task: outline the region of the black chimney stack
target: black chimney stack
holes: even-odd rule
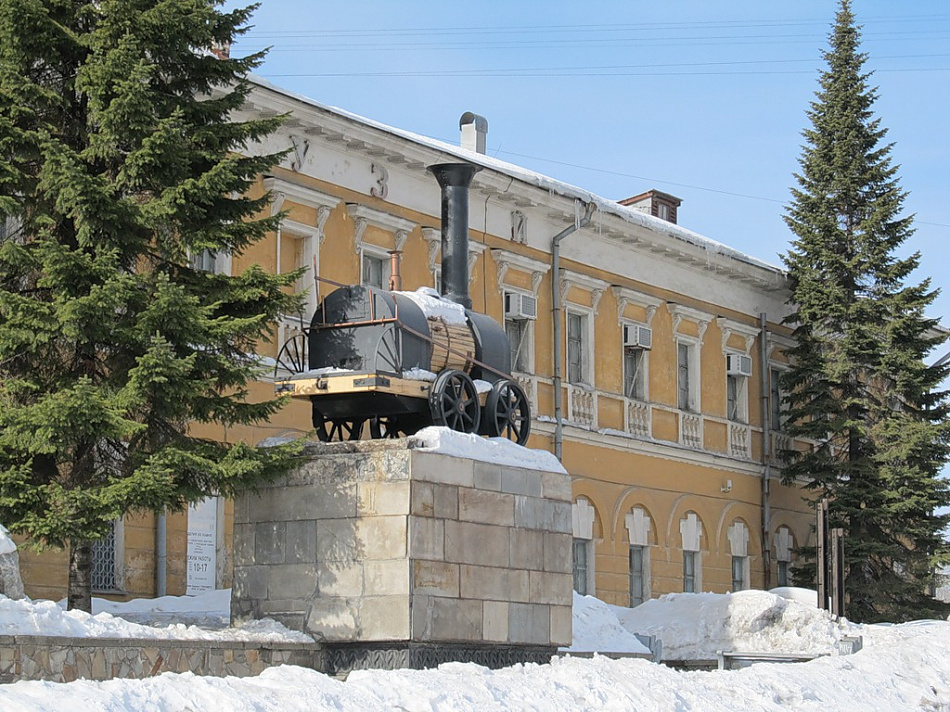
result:
[[[468,272],[468,260],[469,186],[473,177],[482,167],[464,163],[446,163],[429,166],[428,170],[436,177],[441,189],[441,295],[469,310],[472,305],[469,295]]]

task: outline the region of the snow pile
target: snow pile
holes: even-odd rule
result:
[[[437,376],[434,372],[414,366],[413,368],[402,372],[402,377],[409,380],[434,381]]]
[[[0,555],[9,554],[15,552],[17,547],[10,536],[8,530],[0,523]]]
[[[291,666],[275,667],[251,678],[216,678],[167,673],[144,680],[79,681],[67,684],[21,682],[0,686],[0,709],[21,712],[76,709],[103,710],[215,710],[219,712],[309,712],[315,709],[340,712],[377,712],[397,710],[416,712],[491,712],[503,710],[579,712],[594,710],[648,710],[655,712],[698,710],[705,712],[812,710],[824,712],[862,710],[950,710],[950,623],[936,622],[923,625],[894,626],[884,643],[851,656],[827,657],[800,664],[759,664],[737,671],[682,672],[641,659],[563,658],[546,665],[518,665],[494,671],[472,664],[446,664],[432,670],[364,671],[352,673],[345,683],[309,670]]]
[[[19,568],[19,555],[15,544],[4,526],[0,523],[0,593],[14,599],[24,599],[24,590]]]
[[[497,710],[584,712],[591,710],[632,710],[730,712],[737,710],[950,710],[950,623],[942,620],[890,626],[848,626],[850,632],[864,636],[864,649],[851,656],[827,656],[799,664],[761,664],[735,671],[682,672],[641,659],[556,658],[548,665],[517,665],[494,671],[472,664],[451,663],[432,670],[361,671],[352,673],[345,683],[295,666],[274,667],[250,678],[217,678],[168,673],[143,680],[78,681],[67,684],[27,682],[0,685],[0,709],[12,712],[44,712],[62,709],[133,710],[215,710],[222,712],[291,712],[330,709],[340,712],[372,712],[398,709],[415,712],[479,712]],[[838,631],[818,609],[772,594],[752,591],[733,594],[680,594],[667,596],[632,610],[608,606],[590,597],[575,596],[574,629],[578,642],[587,637],[595,649],[608,650],[620,634],[610,616],[626,612],[655,627],[666,648],[699,650],[697,640],[706,632],[743,641],[772,628],[773,635],[760,636],[758,642],[781,647],[758,649],[762,652],[782,651],[792,637],[811,643],[834,640]],[[55,635],[58,621],[55,604],[23,603],[13,617],[34,617],[42,634]],[[188,610],[225,603],[224,591],[204,601],[155,599],[155,608]],[[91,617],[71,616],[76,630],[90,630],[101,624]],[[144,601],[126,603],[126,610],[146,611],[152,604]],[[0,613],[1,636],[10,616]],[[0,597],[0,606],[7,608],[15,604]],[[710,619],[728,617],[720,626]],[[782,590],[793,597],[801,593]],[[95,618],[108,621],[105,613]]]
[[[638,653],[650,654],[650,650],[637,639],[634,634],[622,626],[612,607],[592,596],[583,596],[574,591],[573,598],[573,641],[570,647],[560,649],[566,652]]]
[[[646,602],[635,608],[612,607],[623,626],[628,630],[643,634],[655,635],[662,640],[664,660],[716,659],[717,651],[768,652],[808,655],[827,655],[837,650],[840,636],[854,634],[855,626],[845,621],[835,622],[827,612],[806,604],[767,592],[750,590],[729,594],[668,594]]]
[[[565,469],[553,454],[545,451],[528,449],[502,437],[486,438],[473,434],[458,432],[445,427],[428,426],[409,438],[411,448],[463,458],[530,469],[554,472],[566,473]]]
[[[442,318],[447,324],[466,325],[467,321],[464,307],[456,303],[443,298],[436,290],[430,287],[421,287],[414,291],[402,291],[393,293],[411,300],[421,309],[426,318]]]
[[[92,598],[93,614],[106,613],[132,622],[149,625],[167,624],[173,622],[220,628],[228,626],[230,619],[230,599],[231,589],[218,589],[190,596],[165,596],[152,599],[135,599],[120,602],[99,598]],[[60,601],[60,606],[65,607],[65,601]]]
[[[292,631],[272,620],[250,621],[242,627],[222,630],[209,630],[192,625],[174,624],[159,628],[134,623],[104,612],[93,615],[78,610],[66,611],[55,602],[45,601],[12,600],[0,595],[0,635],[39,635],[89,638],[93,637],[126,639],[133,638],[224,641],[291,642],[313,642],[310,637],[302,633]],[[230,596],[229,588],[225,593]]]

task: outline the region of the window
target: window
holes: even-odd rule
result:
[[[645,400],[645,352],[642,348],[632,347],[624,347],[624,397],[636,400]]]
[[[216,254],[210,250],[206,249],[193,255],[191,259],[191,264],[194,269],[201,271],[207,272],[212,274],[216,272]]]
[[[747,394],[747,383],[748,379],[744,376],[734,375],[727,375],[727,416],[730,421],[743,423],[747,422],[748,399]]]
[[[743,590],[746,588],[745,579],[745,565],[747,557],[741,556],[732,556],[732,591],[734,592]]]
[[[683,559],[683,592],[695,592],[701,589],[701,553],[702,524],[695,512],[688,512],[680,522],[680,531],[682,539]]]
[[[788,527],[782,526],[777,531],[774,538],[775,555],[777,562],[777,586],[789,586],[789,574],[794,544],[792,533]]]
[[[568,381],[573,384],[587,383],[586,373],[587,357],[586,353],[587,343],[587,316],[573,312],[567,312],[567,351]]]
[[[677,374],[678,406],[680,410],[686,411],[690,411],[694,409],[693,389],[692,358],[693,347],[689,344],[682,342],[677,342]]]
[[[388,289],[389,285],[389,266],[384,258],[364,252],[362,256],[361,281],[364,286],[374,287],[380,289]]]
[[[630,591],[630,606],[633,607],[642,604],[646,598],[646,560],[647,548],[643,546],[631,545],[629,551]]]
[[[683,551],[683,591],[689,593],[695,592],[696,588],[696,564],[697,552],[691,551]]]
[[[782,412],[783,408],[781,388],[781,370],[773,367],[770,371],[770,425],[771,429],[777,431],[782,429]]]
[[[575,538],[573,540],[573,564],[572,569],[574,590],[581,595],[588,595],[589,591],[588,583],[589,567],[589,555],[590,540]]]
[[[780,587],[784,587],[789,585],[788,571],[789,565],[788,561],[779,560],[777,563],[777,585]]]
[[[529,329],[530,321],[523,319],[505,319],[505,329],[508,337],[511,356],[511,367],[513,371],[524,373],[530,372],[529,353]]]

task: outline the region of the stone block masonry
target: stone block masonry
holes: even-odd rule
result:
[[[318,444],[308,445],[305,462],[288,476],[238,500],[235,509],[235,545],[232,619],[271,617],[322,642],[334,671],[361,664],[385,665],[419,661],[472,660],[505,663],[540,659],[571,642],[571,492],[569,475],[486,463],[410,448],[405,440]]]
[[[54,682],[71,682],[78,679],[105,680],[116,678],[142,679],[166,672],[192,672],[198,675],[243,677],[257,675],[266,668],[284,664],[297,665],[317,670],[325,670],[324,652],[318,644],[289,642],[273,643],[230,641],[77,638],[19,635],[0,637],[0,684],[26,680],[42,680]]]

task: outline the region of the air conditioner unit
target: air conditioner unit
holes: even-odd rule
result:
[[[628,324],[623,326],[623,343],[624,347],[636,347],[648,350],[652,347],[652,329],[644,326],[632,324]]]
[[[749,356],[737,354],[727,354],[727,374],[730,375],[749,377],[752,373],[752,362]]]
[[[537,319],[537,298],[531,295],[510,292],[504,295],[505,304],[504,307],[504,314],[506,318],[517,319],[528,319],[533,320]]]

